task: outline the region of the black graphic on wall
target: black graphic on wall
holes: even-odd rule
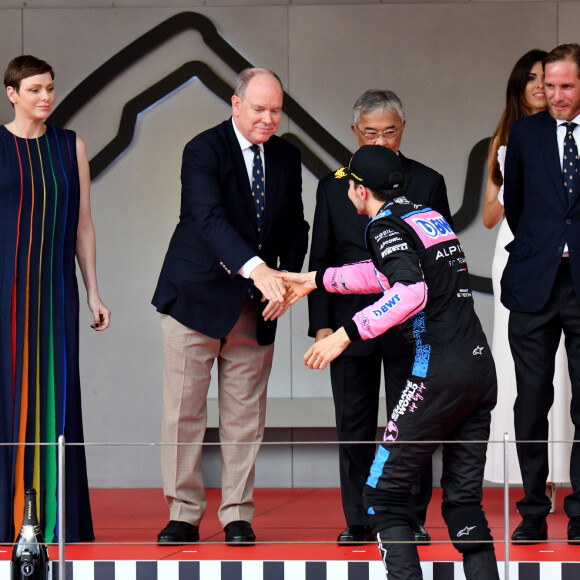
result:
[[[214,24],[205,16],[192,12],[184,12],[172,16],[138,38],[112,57],[87,77],[66,96],[50,117],[49,122],[62,127],[97,94],[146,55],[153,52],[165,42],[187,29],[199,32],[205,44],[236,73],[253,65],[235,50],[218,32]],[[116,136],[90,160],[91,178],[95,179],[129,147],[134,135],[138,115],[195,77],[219,98],[229,104],[234,89],[216,74],[207,64],[199,61],[189,61],[126,103],[124,107]],[[485,162],[489,138],[477,143],[470,153],[462,203],[460,208],[453,218],[456,231],[461,232],[478,216],[480,196],[483,183]],[[342,165],[347,164],[352,152],[344,146],[325,129],[299,104],[285,92],[284,97],[284,112],[313,141]],[[281,135],[301,150],[303,164],[318,179],[336,168],[328,167],[312,149],[295,133]],[[491,280],[471,274],[473,290],[488,293],[492,292]]]

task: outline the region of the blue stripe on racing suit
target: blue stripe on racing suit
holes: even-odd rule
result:
[[[366,484],[376,489],[377,482],[383,471],[384,466],[391,452],[381,446],[379,446],[374,460],[370,470],[370,474],[368,478]]]

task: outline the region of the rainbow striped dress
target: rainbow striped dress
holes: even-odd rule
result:
[[[79,209],[79,183],[75,133],[49,126],[42,137],[35,139],[18,138],[0,125],[0,444],[16,442],[20,445],[0,445],[0,542],[12,542],[20,527],[23,515],[25,489],[36,488],[40,524],[47,541],[57,541],[57,500],[58,496],[57,449],[53,444],[63,432],[67,443],[83,442],[78,355],[78,322],[79,300],[75,269],[75,248]],[[66,541],[88,541],[94,539],[89,499],[84,447],[71,445],[66,452]]]

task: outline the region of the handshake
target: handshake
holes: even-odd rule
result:
[[[252,271],[250,277],[256,286],[262,293],[263,299],[269,302],[263,312],[264,320],[275,320],[284,314],[287,309],[301,298],[307,295],[316,288],[316,271],[305,273],[280,272],[272,269],[265,264],[261,264]],[[351,341],[348,337],[343,327],[323,339],[316,341],[303,357],[304,364],[310,368],[323,370],[333,360],[342,353]]]
[[[316,288],[315,278],[316,272],[312,272],[304,274],[285,272],[280,272],[270,268],[265,263],[261,263],[251,272],[250,277],[263,296],[262,300],[269,302],[263,312],[263,316],[265,320],[274,320],[283,315],[287,308]]]

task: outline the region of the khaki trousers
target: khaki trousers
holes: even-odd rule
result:
[[[170,511],[170,519],[199,525],[207,505],[201,468],[202,447],[207,423],[207,410],[206,399],[210,383],[210,372],[216,359],[218,367],[219,431],[221,459],[222,499],[218,514],[222,527],[235,520],[252,521],[255,507],[253,496],[255,462],[265,428],[266,389],[273,358],[273,345],[261,346],[256,342],[256,306],[248,299],[236,324],[230,333],[223,339],[213,339],[181,324],[168,315],[161,315],[163,354],[163,404],[161,461],[164,495]],[[193,445],[166,445],[172,443],[193,443]]]

